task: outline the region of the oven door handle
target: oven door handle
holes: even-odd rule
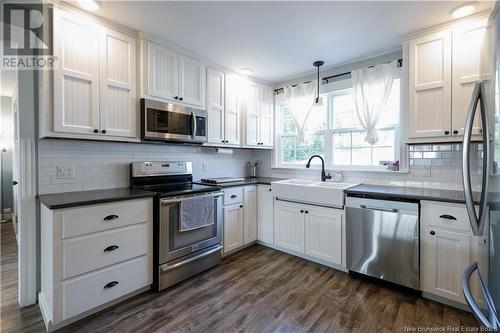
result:
[[[160,205],[164,206],[165,205],[169,205],[179,203],[182,201],[182,198],[176,197],[168,199],[160,199]],[[218,192],[218,193],[213,194],[214,198],[217,198],[222,196],[223,194],[222,192]],[[195,196],[197,195],[192,195]],[[187,197],[189,196],[184,196]],[[191,197],[190,195],[189,197]]]
[[[223,247],[222,245],[218,245],[217,247],[209,251],[203,253],[199,255],[177,263],[172,265],[165,264],[161,266],[160,267],[163,273],[179,267],[185,264],[198,260],[214,253],[224,248]]]
[[[196,136],[197,127],[196,120],[196,116],[195,112],[192,112],[191,114],[191,118],[192,134],[193,140]]]

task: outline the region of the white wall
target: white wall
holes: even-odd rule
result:
[[[234,149],[232,154],[224,154],[216,153],[215,149],[192,146],[155,144],[113,143],[70,140],[40,139],[38,143],[39,181],[39,194],[124,187],[129,187],[129,166],[132,161],[157,160],[164,161],[193,161],[193,178],[197,180],[207,177],[236,176],[247,176],[247,160],[255,160],[255,154],[252,150]],[[74,166],[74,179],[57,179],[57,166]],[[203,170],[203,164],[206,164],[206,171]]]

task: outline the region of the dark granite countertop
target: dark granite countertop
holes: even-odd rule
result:
[[[222,187],[222,188],[231,187],[250,185],[257,184],[269,185],[274,181],[285,180],[282,178],[263,177],[251,178],[247,177],[244,181],[216,184],[198,181],[194,182],[197,184],[208,185],[216,185]]]
[[[38,196],[40,202],[50,209],[57,209],[89,205],[111,202],[125,200],[152,197],[156,195],[156,192],[148,191],[139,189],[125,188],[118,188],[116,189],[111,189],[87,191],[69,192],[53,194],[43,194]]]
[[[456,190],[444,190],[420,188],[378,185],[359,185],[346,190],[347,195],[364,196],[383,199],[394,199],[417,200],[428,200],[458,203],[465,203],[464,192]],[[473,196],[476,203],[479,202],[480,193],[474,191]]]

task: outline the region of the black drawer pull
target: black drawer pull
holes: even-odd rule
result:
[[[232,199],[237,198],[237,195],[234,195],[234,194],[229,197]]]
[[[305,214],[308,214],[309,213],[307,209],[305,212]]]
[[[114,215],[109,215],[104,218],[104,221],[108,221],[118,219],[119,217],[118,215],[112,214]]]
[[[300,210],[300,213],[304,213],[304,210]]]
[[[117,281],[112,281],[108,283],[104,286],[104,289],[109,289],[119,284],[119,282]]]
[[[435,231],[430,231],[430,235],[435,235]]]
[[[111,252],[119,248],[119,246],[115,245],[111,245],[104,249],[104,252]]]
[[[454,216],[445,214],[445,215],[438,216],[442,219],[453,220],[457,220]]]

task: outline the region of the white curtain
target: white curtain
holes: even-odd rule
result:
[[[314,106],[315,100],[315,94],[317,87],[317,81],[312,81],[308,83],[302,83],[295,86],[288,86],[284,88],[285,95],[288,103],[288,108],[298,133],[297,140],[298,143],[303,143],[305,138],[304,133],[304,129],[308,118]]]
[[[353,93],[354,104],[357,115],[362,127],[366,130],[367,134],[364,140],[372,145],[378,143],[377,125],[385,108],[391,89],[397,66],[397,61],[389,63],[378,65],[371,68],[365,68],[352,71]]]

